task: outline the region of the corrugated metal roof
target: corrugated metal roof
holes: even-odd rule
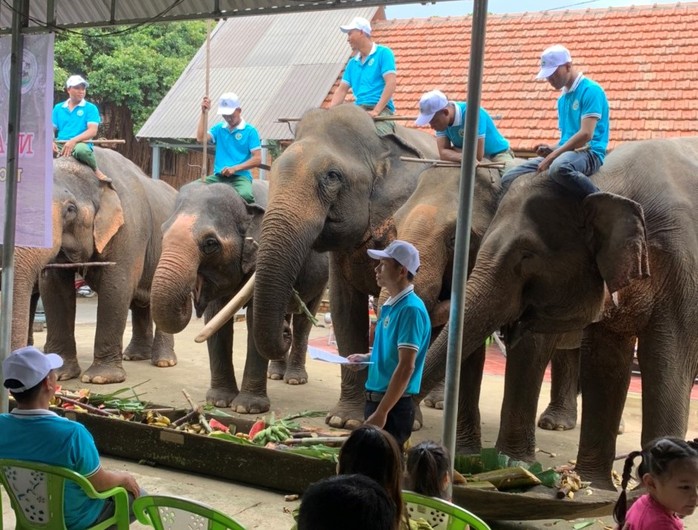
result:
[[[356,15],[372,19],[378,10],[374,7],[359,9],[285,14],[281,15],[240,17],[220,22],[212,33],[210,44],[210,97],[214,103],[213,110],[209,115],[209,127],[221,119],[215,113],[217,99],[225,92],[236,92],[241,99],[244,119],[255,126],[263,139],[290,139],[292,135],[287,125],[276,122],[281,117],[297,117],[310,108],[319,107],[343,70],[351,53],[344,34],[338,28]],[[138,137],[166,140],[180,138],[193,139],[200,114],[200,102],[205,92],[206,47],[205,43],[138,133]]]
[[[202,18],[219,18],[276,14],[298,12],[310,12],[322,10],[352,9],[404,3],[406,0],[28,0],[30,21],[27,31],[52,31],[55,27],[64,28],[71,28],[141,23],[151,21],[167,21]],[[0,33],[10,33],[11,27],[13,0],[3,0],[0,4]]]

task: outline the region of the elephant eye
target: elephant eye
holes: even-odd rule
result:
[[[335,170],[329,170],[325,176],[325,181],[328,183],[335,183],[341,181],[342,177],[341,173]]]
[[[210,237],[204,240],[201,246],[203,252],[208,255],[217,252],[220,248],[220,243],[216,238]]]
[[[67,218],[74,218],[77,214],[77,207],[76,205],[72,203],[68,203],[65,208],[65,211],[64,216]]]

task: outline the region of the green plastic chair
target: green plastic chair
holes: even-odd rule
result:
[[[230,517],[215,509],[199,502],[180,497],[161,495],[145,495],[136,499],[133,504],[133,510],[139,522],[145,525],[151,526],[157,530],[188,530],[193,529],[206,530],[246,530],[243,526]]]
[[[406,508],[411,519],[424,519],[435,530],[463,530],[469,528],[473,530],[491,530],[489,526],[481,519],[471,512],[450,502],[437,498],[425,496],[414,492],[403,490],[402,495]]]
[[[78,484],[87,496],[94,499],[104,499],[113,498],[115,503],[115,512],[113,516],[89,528],[89,530],[99,530],[114,526],[119,530],[126,530],[129,526],[128,494],[123,487],[115,487],[103,492],[97,492],[87,478],[71,470],[61,467],[35,462],[6,459],[0,459],[0,481],[7,491],[16,519],[16,530],[67,530],[64,518],[64,485],[66,481],[72,481]],[[0,517],[0,530],[2,529],[2,521]]]

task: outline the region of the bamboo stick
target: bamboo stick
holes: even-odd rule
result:
[[[48,264],[43,267],[46,269],[52,268],[61,269],[74,268],[89,267],[112,266],[116,264],[116,262],[80,262],[76,263],[54,263]]]
[[[75,400],[64,396],[60,394],[55,395],[62,401],[83,408],[88,411],[100,415],[108,417],[113,417],[116,415],[99,408],[92,405]]]
[[[458,162],[445,160],[400,156],[401,161],[425,163],[443,167],[459,167],[462,165]],[[503,168],[505,164],[497,162],[481,162],[476,164],[476,167],[483,168]]]
[[[83,143],[90,143],[99,145],[120,144],[124,144],[127,142],[123,139],[93,139],[91,140],[87,140]],[[58,144],[63,144],[67,142],[67,140],[56,140],[55,143]]]
[[[348,436],[344,436],[340,437],[322,437],[300,438],[291,438],[286,440],[282,443],[286,445],[303,445],[326,444],[332,443],[337,444],[343,444],[347,440]]]
[[[379,115],[379,116],[372,117],[374,121],[412,121],[417,120],[415,116],[384,115]],[[284,123],[297,122],[303,118],[297,117],[283,117],[281,118],[277,118],[277,122]]]
[[[210,78],[210,38],[211,30],[210,19],[207,19],[207,32],[206,43],[205,66],[205,97],[209,98]],[[208,108],[204,112],[204,129],[203,148],[201,172],[201,180],[205,181],[207,174],[207,161],[208,129]]]

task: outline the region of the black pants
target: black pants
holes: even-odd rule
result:
[[[401,397],[388,414],[384,429],[394,437],[401,449],[406,441],[410,438],[415,414],[412,397],[410,396]],[[367,401],[365,405],[365,418],[368,418],[377,408],[379,404],[378,402]]]

